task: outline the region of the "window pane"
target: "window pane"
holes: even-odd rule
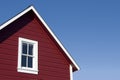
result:
[[[28,57],[28,67],[32,68],[33,60],[33,58],[32,57]]]
[[[23,54],[27,54],[27,44],[26,43],[22,43],[22,52]]]
[[[33,55],[33,45],[31,44],[29,44],[29,55]]]
[[[26,59],[27,57],[23,55],[22,54],[22,58],[21,65],[22,67],[26,67]]]

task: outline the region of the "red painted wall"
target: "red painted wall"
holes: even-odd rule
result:
[[[37,19],[35,15],[34,16],[32,11],[29,12],[17,20],[0,31],[0,80],[70,80],[69,71],[69,64],[68,62],[62,53],[61,49],[60,49],[51,36],[40,21]],[[39,73],[38,75],[32,74],[23,73],[17,72],[18,48],[18,38],[21,37],[38,41],[39,49],[38,58],[39,64],[38,62],[39,68]]]

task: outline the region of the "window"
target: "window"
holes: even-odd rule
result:
[[[33,74],[38,74],[38,42],[36,41],[23,38],[19,38],[18,51],[18,72],[30,73]]]
[[[32,68],[33,66],[32,67],[33,61],[32,63],[33,59],[33,45],[35,45],[30,43],[24,42],[22,42],[22,57],[21,66],[24,67]]]

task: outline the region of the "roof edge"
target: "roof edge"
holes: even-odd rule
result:
[[[11,19],[2,25],[0,26],[0,30],[1,30],[11,23],[19,18],[23,15],[27,13],[28,11],[33,10],[33,11],[36,15],[38,18],[43,24],[53,37],[58,44],[63,50],[67,56],[71,61],[74,66],[75,66],[77,70],[81,70],[80,69],[79,67],[73,59],[68,52],[64,47],[62,44],[55,35],[49,27],[45,22],[41,16],[40,17],[40,13],[39,15],[38,13],[34,7],[32,6],[29,7],[20,13],[16,16]]]
[[[20,13],[16,16],[12,18],[0,26],[0,31],[2,29],[17,19],[29,11],[33,9],[33,6],[31,6],[29,7],[22,12]]]

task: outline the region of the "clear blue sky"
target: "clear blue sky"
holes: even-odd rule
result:
[[[54,32],[67,49],[78,64],[81,68],[81,70],[77,72],[74,73],[74,80],[120,80],[120,1],[114,0],[1,0],[0,3],[0,24],[4,23],[4,22],[17,14],[22,11],[27,7],[32,4],[34,5],[37,10],[46,22]]]

